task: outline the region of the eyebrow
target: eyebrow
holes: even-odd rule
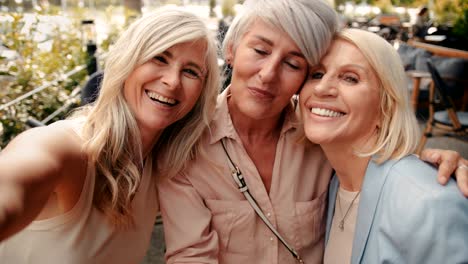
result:
[[[266,43],[271,46],[275,45],[274,44],[272,40],[271,42],[271,40],[260,35],[254,35],[254,37]],[[303,58],[305,58],[305,56],[300,52],[296,51],[293,51],[289,52],[289,54]]]
[[[357,64],[352,63],[350,64],[342,65],[345,67],[350,67],[348,66],[359,68],[365,72],[366,72],[370,69],[366,69],[364,66]]]
[[[341,65],[339,66],[340,68],[347,67],[354,67],[359,68],[365,72],[369,71],[363,66],[358,64],[350,63],[348,64]],[[325,65],[321,64],[323,63],[319,63],[315,65],[311,65],[310,68],[313,69],[321,68],[326,69]]]
[[[207,73],[206,72],[206,70],[201,67],[196,63],[192,61],[189,61],[187,64],[187,65],[195,68],[201,72],[203,74]],[[162,53],[171,59],[173,58],[173,54],[169,51],[167,50]]]

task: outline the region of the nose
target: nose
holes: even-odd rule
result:
[[[314,82],[307,82],[306,85],[311,85],[314,93],[317,97],[332,97],[336,96],[338,91],[336,86],[337,84],[335,78],[324,75],[321,79],[317,80]]]
[[[163,70],[161,78],[162,83],[164,83],[168,88],[173,89],[177,88],[180,84],[180,71],[178,67],[174,66],[172,67],[168,67],[167,69]]]
[[[261,81],[264,83],[268,83],[273,81],[278,74],[277,70],[279,66],[279,62],[276,58],[272,58],[268,60],[267,60],[263,63],[259,72],[259,76]]]

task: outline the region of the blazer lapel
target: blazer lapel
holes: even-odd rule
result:
[[[371,160],[368,165],[364,179],[363,185],[361,191],[361,195],[359,203],[358,213],[354,237],[353,244],[351,263],[360,263],[363,255],[366,244],[373,221],[377,205],[378,204],[382,188],[385,183],[389,170],[395,162],[391,160],[379,165]]]
[[[329,237],[332,221],[334,213],[336,197],[339,186],[339,182],[337,177],[334,175],[331,180],[329,188],[328,199],[328,206],[326,222],[326,230],[325,245],[327,245]]]

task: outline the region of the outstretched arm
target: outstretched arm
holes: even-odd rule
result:
[[[66,156],[65,148],[70,147],[69,141],[61,139],[63,132],[49,127],[43,127],[30,130],[23,133],[18,136],[0,153],[0,241],[21,230],[37,217],[48,200],[60,180],[62,166]]]
[[[445,185],[448,181],[454,172],[456,178],[458,187],[463,195],[468,198],[468,160],[464,159],[458,152],[450,150],[432,149],[424,149],[421,154],[420,158],[423,160],[438,166],[438,175],[437,177],[440,184]]]

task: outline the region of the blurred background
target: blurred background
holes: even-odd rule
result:
[[[142,14],[163,5],[178,5],[204,18],[207,24],[211,28],[221,41],[234,15],[242,9],[242,1],[236,0],[0,0],[0,150],[16,135],[30,126],[46,124],[62,118],[74,107],[90,102],[94,98],[88,98],[98,87],[100,74],[94,74],[101,71],[106,53],[121,31],[133,20]],[[329,0],[340,15],[343,26],[364,28],[382,36],[398,48],[399,44],[413,40],[460,50],[468,49],[468,0]],[[219,59],[220,68],[224,65],[222,58]],[[422,9],[428,10],[423,15],[419,14]],[[465,67],[462,72],[466,73]]]
[[[202,17],[220,42],[236,13],[241,11],[243,1],[237,0],[0,0],[0,151],[17,134],[31,127],[45,125],[63,118],[74,108],[92,102],[98,92],[106,53],[122,30],[137,17],[162,5],[174,5],[179,6]],[[422,129],[428,137],[425,147],[432,147],[457,150],[468,159],[467,121],[461,117],[468,109],[468,0],[329,0],[338,13],[343,27],[353,27],[365,29],[380,35],[390,42],[398,50],[408,75],[408,93]],[[452,130],[438,138],[432,135],[436,111],[447,111],[447,106],[435,106],[441,102],[439,91],[430,95],[434,88],[438,88],[426,65],[426,60],[431,60],[446,82],[452,108],[460,113],[459,120],[449,120]],[[164,246],[161,221],[157,220],[155,226],[150,248],[144,263],[163,263]],[[219,57],[219,67],[225,68],[223,58]],[[446,137],[450,134],[456,137]]]

